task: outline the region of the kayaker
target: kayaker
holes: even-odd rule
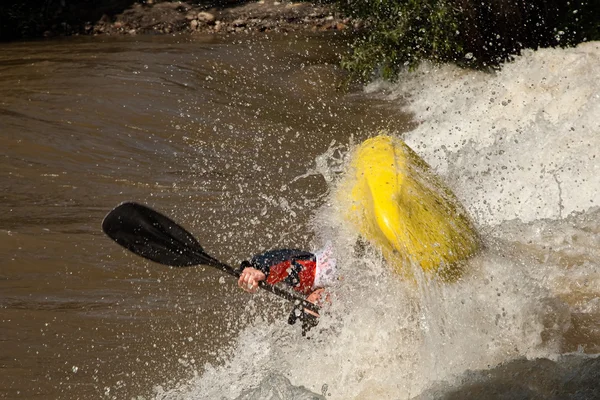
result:
[[[306,300],[316,304],[320,304],[325,288],[332,285],[337,278],[336,269],[336,261],[333,255],[331,244],[328,243],[323,249],[315,253],[294,249],[280,249],[272,250],[256,255],[249,261],[243,261],[240,266],[241,272],[238,282],[238,286],[249,293],[256,293],[260,281],[265,281],[270,284],[284,283],[306,296]],[[294,324],[298,318],[302,321],[303,335],[318,323],[318,314],[306,309],[299,310],[295,308],[288,319],[288,323]]]

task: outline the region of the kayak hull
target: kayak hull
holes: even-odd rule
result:
[[[419,268],[428,275],[438,275],[451,281],[460,277],[464,260],[476,253],[480,246],[480,241],[472,222],[456,197],[431,170],[428,164],[402,141],[394,137],[382,135],[367,140],[356,149],[352,157],[351,170],[345,193],[350,193],[351,202],[348,212],[348,218],[365,239],[380,249],[387,260],[401,275],[414,275],[415,268]]]

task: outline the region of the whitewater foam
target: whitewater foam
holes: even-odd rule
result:
[[[345,224],[341,207],[334,201],[335,195],[316,213],[313,224],[323,236],[332,241],[343,279],[332,289],[333,303],[326,307],[320,325],[304,339],[298,326],[288,326],[283,319],[274,322],[261,314],[242,331],[221,365],[206,365],[200,375],[170,391],[156,393],[156,399],[246,399],[264,392],[273,398],[313,398],[344,399],[387,399],[410,398],[423,393],[437,381],[461,384],[460,375],[466,371],[488,369],[516,358],[554,358],[581,345],[590,347],[596,340],[593,326],[588,332],[578,323],[580,316],[599,316],[600,277],[597,259],[600,254],[600,211],[590,208],[599,205],[600,169],[596,156],[600,143],[600,43],[587,43],[573,49],[547,49],[526,53],[494,75],[445,67],[422,66],[416,74],[401,75],[399,84],[374,83],[367,90],[385,94],[395,102],[409,94],[409,109],[421,123],[416,129],[404,135],[404,139],[444,177],[476,219],[484,236],[485,250],[471,261],[466,276],[455,284],[403,282],[387,268],[375,249],[356,249],[356,234]],[[332,151],[317,163],[335,192],[335,182],[330,165],[340,166]]]
[[[406,142],[451,183],[456,192],[481,224],[497,224],[506,220],[517,218],[525,222],[543,218],[562,218],[575,211],[583,211],[600,204],[598,189],[600,183],[600,42],[588,42],[571,49],[542,49],[537,51],[525,50],[523,54],[494,74],[461,70],[451,65],[436,66],[425,64],[415,74],[407,73],[400,75],[399,84],[392,85],[378,81],[367,88],[369,92],[389,91],[387,97],[392,100],[408,98],[408,109],[421,124],[403,137]]]

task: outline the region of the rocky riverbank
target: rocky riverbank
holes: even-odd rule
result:
[[[181,32],[202,33],[232,33],[255,32],[285,32],[305,30],[314,31],[334,30],[341,31],[360,28],[360,24],[341,15],[330,5],[314,4],[306,2],[298,2],[267,0],[262,0],[224,8],[209,8],[186,2],[155,2],[137,3],[128,9],[114,16],[104,15],[95,23],[88,23],[84,29],[84,34],[103,35],[168,34]]]

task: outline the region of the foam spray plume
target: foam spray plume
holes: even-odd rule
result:
[[[374,83],[368,91],[394,101],[409,94],[409,107],[421,124],[402,138],[446,181],[475,220],[484,241],[484,250],[470,260],[467,272],[460,280],[448,285],[433,281],[419,285],[401,278],[390,269],[375,248],[356,249],[357,234],[343,218],[343,206],[335,201],[336,183],[331,163],[317,162],[330,185],[330,200],[314,214],[313,228],[320,227],[314,246],[331,239],[343,279],[332,289],[333,300],[308,340],[299,334],[299,328],[259,318],[243,329],[222,365],[207,365],[201,374],[173,390],[157,390],[156,399],[308,399],[317,398],[340,399],[459,398],[493,398],[501,387],[506,398],[574,396],[597,399],[600,333],[596,321],[600,320],[600,214],[599,203],[600,186],[598,152],[600,145],[600,43],[590,42],[573,49],[547,49],[526,53],[494,76],[449,67],[422,66],[416,74],[400,77],[401,84]]]

